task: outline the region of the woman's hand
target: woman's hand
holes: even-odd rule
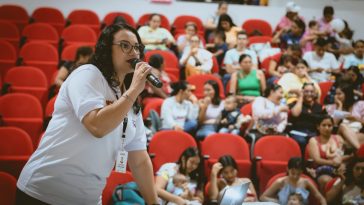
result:
[[[131,84],[129,89],[130,89],[136,92],[137,94],[133,100],[135,100],[138,95],[143,91],[145,87],[146,79],[147,75],[151,73],[152,69],[151,65],[150,67],[146,62],[140,62],[136,64],[136,66]]]
[[[342,110],[343,106],[343,103],[339,100],[337,96],[335,94],[334,101],[337,107],[337,110]]]
[[[214,164],[212,168],[211,175],[215,176],[216,177],[217,176],[219,172],[223,167],[221,163],[218,162]]]

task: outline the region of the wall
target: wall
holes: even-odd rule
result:
[[[18,4],[24,6],[30,15],[36,7],[44,6],[57,7],[67,16],[73,9],[90,9],[96,11],[101,19],[109,12],[114,11],[122,11],[127,12],[133,16],[136,21],[143,13],[155,12],[162,13],[167,16],[172,24],[175,17],[182,14],[189,15],[194,15],[199,17],[205,21],[217,8],[217,4],[173,1],[171,4],[159,4],[151,3],[147,0],[71,0],[31,0],[0,0],[0,4]],[[300,13],[306,20],[310,20],[314,17],[319,18],[322,14],[322,8],[326,5],[334,5],[337,17],[344,17],[355,31],[354,38],[364,38],[364,28],[359,20],[364,18],[364,2],[360,0],[295,0],[302,8]],[[237,25],[241,25],[246,19],[253,18],[258,18],[267,20],[274,27],[285,12],[285,5],[288,0],[270,0],[270,7],[264,7],[240,5],[230,5],[229,9],[229,13],[232,17]]]

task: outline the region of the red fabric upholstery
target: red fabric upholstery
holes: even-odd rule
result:
[[[3,5],[1,6],[0,7],[0,20],[4,20],[9,21],[16,24],[20,32],[28,23],[29,19],[29,17],[27,12],[22,6],[16,5]]]
[[[161,166],[165,163],[170,162],[176,162],[179,158],[183,151],[190,147],[196,147],[197,145],[193,137],[187,133],[181,131],[168,130],[164,131],[160,131],[155,134],[152,138],[149,145],[149,153],[156,155],[152,159],[154,170],[155,172],[159,170],[160,166]]]
[[[209,155],[209,159],[205,163],[205,167],[206,175],[209,176],[211,171],[212,165],[218,161],[219,157],[226,155],[230,155],[236,160],[238,167],[239,171],[238,176],[241,177],[251,177],[251,164],[248,144],[239,136],[231,134],[220,133],[216,133],[207,137],[201,144],[201,153],[204,155]]]
[[[334,83],[330,81],[328,82],[321,82],[320,81],[319,86],[321,90],[321,94],[320,103],[323,104],[325,98],[328,94],[328,93],[330,90],[333,84]]]
[[[272,37],[270,36],[251,36],[253,37],[249,37],[249,42],[248,46],[249,46],[256,43],[267,43],[267,42],[271,43],[272,39]]]
[[[137,22],[137,27],[147,25],[149,22],[149,20],[151,13],[147,13],[149,14],[145,14],[140,17]],[[170,30],[170,25],[169,21],[167,17],[161,14],[159,14],[161,18],[161,27],[166,28],[164,29]]]
[[[117,185],[126,183],[134,180],[132,175],[130,172],[122,173],[112,171],[110,175],[107,179],[106,185],[103,191],[102,196],[102,204],[105,205],[111,205],[112,203],[112,195]]]
[[[17,51],[18,46],[19,48],[20,33],[17,27],[14,23],[5,21],[0,21],[0,38],[1,40],[5,40],[12,44]]]
[[[164,69],[164,70],[168,75],[171,79],[172,82],[177,82],[179,79],[180,71],[179,69],[174,67],[170,68],[171,67],[167,67],[165,68]]]
[[[246,31],[248,35],[250,35],[256,30],[262,33],[263,36],[272,36],[272,28],[270,24],[267,21],[259,19],[249,19],[243,23],[242,28]]]
[[[148,117],[149,113],[151,110],[155,110],[158,114],[160,117],[161,107],[163,103],[164,99],[158,98],[153,98],[153,100],[147,103],[143,111],[143,118],[146,119]]]
[[[61,35],[66,23],[65,24],[65,19],[62,13],[59,9],[55,8],[45,7],[41,7],[36,9],[35,9],[31,17],[34,22],[45,23],[49,24],[55,28],[56,29],[59,36]]]
[[[29,42],[22,47],[20,51],[20,56],[23,60],[23,65],[36,67],[43,71],[43,72],[47,78],[49,86],[52,82],[52,77],[57,70],[59,57],[58,59],[58,52],[56,48],[50,44],[38,42]]]
[[[151,50],[153,51],[147,51],[145,54],[145,58],[146,62],[148,62],[150,57],[151,56],[155,54],[159,54],[163,57],[164,61],[165,67],[174,68],[179,68],[179,64],[178,59],[175,55],[175,54],[169,51],[155,50]]]
[[[194,22],[196,24],[197,28],[197,33],[202,35],[203,37],[204,33],[204,29],[203,22],[199,18],[195,16],[185,15],[180,15],[182,16],[177,16],[174,21],[172,25],[175,29],[175,33],[185,33],[185,27],[186,23],[190,22]]]
[[[6,173],[2,172],[0,172],[0,194],[1,204],[4,205],[13,205],[15,204],[16,186],[16,179],[12,176]]]
[[[4,78],[4,77],[8,71],[11,67],[15,66],[16,58],[17,58],[16,51],[13,45],[10,43],[4,40],[0,40],[0,78]]]
[[[9,70],[5,77],[4,82],[11,84],[10,91],[12,93],[27,93],[35,96],[44,106],[47,100],[48,85],[47,79],[43,72],[39,69],[34,67],[28,66],[18,66],[20,67],[15,67]]]
[[[22,36],[26,37],[26,42],[38,42],[49,43],[55,46],[56,49],[58,49],[59,37],[58,33],[56,29],[50,25],[46,23],[36,23],[28,25],[27,25],[22,32]]]
[[[45,117],[52,117],[53,112],[54,110],[54,106],[57,96],[55,96],[49,100],[46,106],[45,113]]]
[[[299,146],[293,139],[283,136],[265,136],[258,140],[255,145],[254,152],[254,157],[259,157],[263,158],[257,162],[257,166],[256,168],[260,183],[260,190],[262,191],[270,178],[274,175],[278,173],[283,172],[287,170],[287,166],[288,160],[292,157],[301,157],[301,152]]]
[[[90,45],[84,44],[86,45],[78,44],[72,44],[74,45],[69,45],[63,49],[61,57],[61,60],[66,61],[75,61],[76,57],[77,49],[82,46],[88,46],[92,47],[93,50],[94,48],[95,47]]]
[[[74,10],[68,15],[67,19],[70,21],[71,25],[85,25],[94,30],[96,35],[98,35],[100,31],[100,21],[98,15],[94,11],[88,10]]]
[[[135,27],[135,22],[133,18],[130,14],[123,12],[111,12],[109,13],[104,17],[103,22],[106,26],[111,25],[116,17],[118,16],[122,16],[126,21],[127,23],[133,27]]]
[[[223,98],[225,98],[224,92],[224,88],[222,83],[220,79],[214,75],[210,74],[200,74],[196,75],[193,75],[188,77],[186,80],[189,84],[195,85],[196,88],[194,92],[193,92],[196,96],[198,98],[203,98],[203,89],[205,82],[209,80],[213,80],[217,82],[219,86],[220,93],[220,97]]]
[[[244,115],[248,115],[252,116],[252,103],[248,103],[241,107],[240,112]]]
[[[68,47],[66,46],[74,44],[83,45],[90,45],[94,46],[95,45],[97,40],[97,36],[93,30],[87,26],[83,25],[71,25],[63,30],[61,37],[64,41],[63,43],[63,47]]]
[[[42,130],[43,122],[43,113],[41,105],[38,99],[33,96],[28,94],[18,93],[11,93],[0,97],[0,112],[3,117],[4,122],[6,126],[13,126],[21,128],[25,131],[31,136],[34,147],[35,147],[38,141],[39,136]]]

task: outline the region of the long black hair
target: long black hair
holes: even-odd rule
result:
[[[354,91],[354,86],[350,84],[344,83],[345,84],[341,84],[336,88],[339,89],[345,94],[345,98],[343,103],[343,109],[347,111],[353,106],[356,101]]]
[[[273,91],[273,92],[278,90],[278,89],[282,88],[280,85],[276,84],[269,84],[265,90],[264,89],[263,97],[268,98],[270,95],[272,91]]]
[[[224,31],[224,30],[221,24],[222,24],[222,21],[227,21],[230,25],[230,27],[236,26],[233,22],[231,17],[227,14],[224,14],[220,15],[217,27],[217,31]]]
[[[143,44],[142,43],[141,39],[137,31],[132,27],[130,25],[121,23],[122,24],[113,24],[105,28],[102,32],[95,47],[95,52],[93,56],[89,62],[99,69],[111,88],[116,92],[116,88],[121,84],[116,76],[116,74],[113,63],[112,58],[112,47],[114,39],[114,35],[121,30],[126,30],[132,32],[136,37],[139,44]],[[127,90],[129,88],[133,77],[133,73],[128,73],[125,77],[123,84]],[[139,58],[144,59],[144,51],[140,50]],[[138,103],[134,103],[134,108],[136,112],[136,108],[140,107]]]
[[[238,172],[238,167],[236,162],[234,158],[230,155],[223,155],[225,156],[221,156],[218,160],[219,164],[220,162],[223,168],[221,169],[223,169],[230,166],[237,170]]]
[[[220,105],[221,100],[220,97],[220,90],[219,86],[217,82],[213,80],[209,80],[204,83],[210,85],[211,85],[214,91],[215,92],[213,97],[211,101],[213,105]]]
[[[356,156],[354,156],[349,162],[347,165],[347,169],[345,173],[345,183],[346,185],[350,185],[356,182],[355,181],[353,174],[353,170],[356,164],[364,162],[364,158]],[[363,178],[362,180],[364,180]],[[358,183],[357,185],[359,185]]]
[[[187,162],[189,158],[198,156],[200,160],[200,162],[197,168],[190,173],[188,174],[191,180],[193,180],[197,182],[197,185],[199,190],[203,190],[204,177],[203,164],[203,159],[197,147],[188,147],[181,155],[177,163],[179,166],[179,173],[186,175],[187,175],[187,169],[186,171]],[[183,162],[184,161],[185,166],[182,166]]]
[[[187,89],[188,85],[189,84],[185,81],[177,81],[179,82],[172,83],[171,86],[172,90],[170,94],[171,96],[175,96],[180,90],[184,90],[183,91]]]

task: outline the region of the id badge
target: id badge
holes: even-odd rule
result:
[[[128,156],[128,152],[124,150],[119,150],[117,154],[116,164],[115,169],[116,172],[125,173],[126,173],[127,163]]]

